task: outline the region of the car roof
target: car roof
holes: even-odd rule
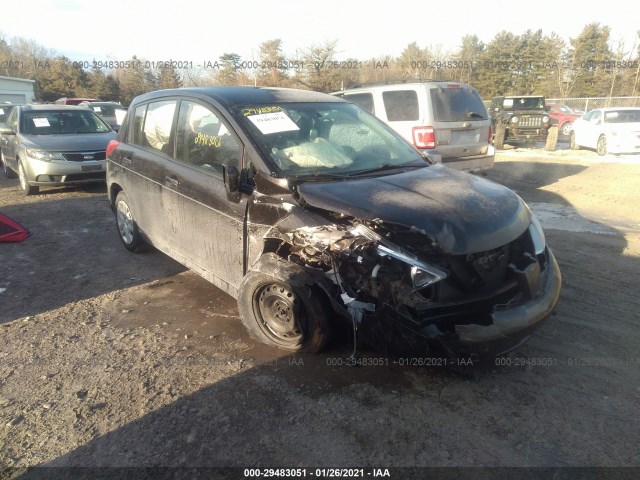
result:
[[[460,86],[467,86],[473,88],[471,84],[465,82],[436,80],[426,80],[422,81],[398,82],[387,82],[375,83],[356,85],[352,87],[349,87],[339,91],[331,92],[331,95],[334,95],[358,90],[379,89],[390,88],[392,89],[406,87],[412,87],[428,85],[441,86],[453,85]]]
[[[160,90],[144,94],[135,98],[132,103],[138,103],[162,97],[177,95],[207,96],[226,106],[294,102],[332,102],[336,103],[343,102],[343,100],[333,96],[315,91],[283,88],[237,86],[228,86],[224,87],[200,87]]]
[[[47,104],[32,105],[34,104],[20,105],[19,108],[24,112],[48,112],[66,110],[76,110],[78,111],[85,112],[88,110],[85,108],[79,107],[75,105],[61,105],[58,103],[45,103]]]
[[[81,104],[98,105],[96,106],[105,105],[105,106],[112,105],[121,105],[120,102],[114,101],[83,101],[85,102],[81,102]]]
[[[85,111],[87,110],[77,106],[70,105],[52,104],[36,104],[38,105],[30,104],[19,106],[22,111],[65,111],[73,110],[80,111]]]

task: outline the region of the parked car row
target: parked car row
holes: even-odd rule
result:
[[[105,180],[120,239],[125,248],[136,253],[151,244],[237,298],[241,320],[254,339],[288,350],[318,352],[327,344],[338,321],[352,327],[354,339],[402,354],[443,355],[454,361],[504,353],[520,346],[551,313],[559,297],[561,274],[540,225],[524,202],[510,189],[444,165],[479,171],[493,164],[491,121],[477,92],[466,84],[431,82],[387,88],[357,89],[333,95],[290,89],[247,87],[192,88],[153,92],[134,98],[118,134],[96,113],[94,101],[85,106],[46,105],[14,107],[1,130],[1,161],[8,177],[17,171],[24,194],[35,194],[40,186]],[[337,97],[364,102],[370,94],[371,108],[364,108]]]

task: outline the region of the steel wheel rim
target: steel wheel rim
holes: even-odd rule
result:
[[[132,216],[130,210],[128,206],[125,202],[121,201],[117,204],[117,214],[116,212],[117,223],[120,234],[121,237],[126,244],[131,244],[133,240],[134,232],[134,225]]]
[[[607,150],[607,142],[606,137],[602,137],[598,140],[597,149],[597,153],[600,155],[605,155]]]
[[[571,124],[565,124],[562,128],[562,133],[565,135],[570,135],[571,131]]]
[[[26,177],[26,173],[25,173],[23,165],[20,163],[18,166],[18,170],[20,185],[22,189],[26,191],[29,188],[28,183]]]
[[[300,327],[298,323],[300,310],[300,304],[296,295],[288,288],[280,284],[270,284],[263,287],[256,296],[256,307],[257,315],[263,330],[275,339],[281,342],[292,343],[297,343],[302,334]]]

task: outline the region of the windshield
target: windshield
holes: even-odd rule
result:
[[[40,135],[65,134],[102,133],[112,130],[102,120],[93,113],[89,111],[76,110],[60,111],[48,111],[38,110],[23,113],[21,123],[21,133],[26,134]]]
[[[625,110],[607,111],[604,113],[605,123],[635,123],[640,122],[640,109],[636,110]]]
[[[474,90],[467,88],[453,87],[451,88],[431,88],[430,93],[432,101],[435,121],[450,122],[458,122],[472,120],[480,120],[487,119],[487,112],[483,102],[478,93]]]
[[[366,171],[406,165],[415,162],[420,166],[428,165],[420,154],[379,120],[358,106],[346,103],[280,103],[273,105],[249,105],[237,107],[236,112],[253,138],[263,151],[286,176],[327,175],[350,175]]]
[[[88,107],[100,116],[116,117],[116,110],[124,110],[123,106],[118,104],[114,105],[109,104],[105,105],[93,104]]]
[[[543,110],[545,107],[545,101],[543,97],[526,97],[522,98],[516,97],[509,98],[505,98],[503,104],[503,108],[506,110]]]

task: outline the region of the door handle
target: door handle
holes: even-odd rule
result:
[[[176,187],[180,184],[179,183],[178,179],[174,176],[165,176],[165,183],[167,183],[173,186],[177,186]]]

